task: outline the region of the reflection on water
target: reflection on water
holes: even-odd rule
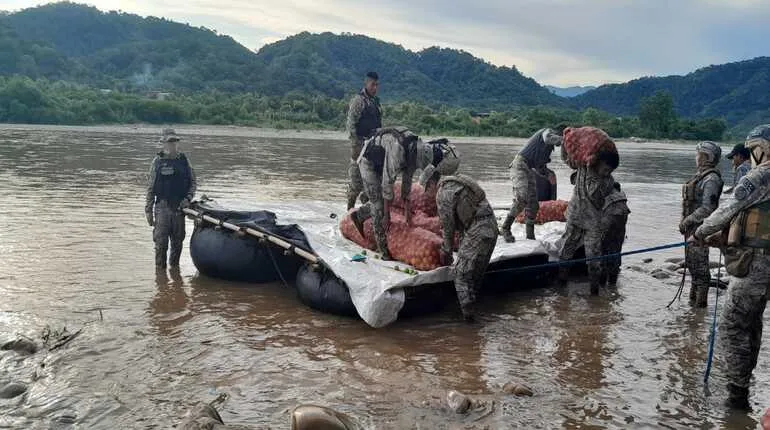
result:
[[[470,327],[458,321],[456,309],[374,330],[359,321],[321,314],[301,306],[293,290],[279,283],[256,286],[223,282],[198,275],[185,251],[179,272],[154,272],[151,235],[142,213],[146,171],[156,149],[155,129],[113,128],[13,127],[0,133],[0,188],[5,202],[0,207],[0,250],[4,262],[0,269],[0,342],[18,333],[35,337],[45,325],[84,328],[82,335],[65,348],[24,360],[0,353],[0,384],[13,380],[30,384],[25,398],[0,402],[0,428],[67,428],[72,421],[82,428],[170,428],[191,404],[229,394],[221,412],[226,422],[284,427],[288,419],[284,411],[300,402],[327,404],[357,417],[371,428],[678,428],[701,427],[754,428],[756,420],[744,414],[724,414],[719,365],[712,375],[712,396],[704,395],[703,377],[711,311],[693,311],[684,303],[664,308],[676,288],[640,273],[624,271],[617,291],[605,290],[599,298],[589,297],[586,284],[541,288],[483,302],[481,323]],[[200,180],[199,192],[244,208],[281,208],[289,200],[294,211],[307,201],[336,214],[343,210],[348,147],[339,135],[203,127],[178,129]],[[679,185],[693,173],[693,153],[688,145],[620,143],[621,167],[616,174],[631,202],[628,249],[678,241]],[[465,172],[477,177],[495,205],[505,205],[511,197],[507,166],[521,139],[468,139],[457,142]],[[460,417],[441,408],[439,401],[450,388],[466,392],[496,407],[488,417]],[[753,400],[770,399],[770,355],[764,347],[756,374]],[[530,399],[501,396],[500,387],[511,379],[530,385],[537,394]],[[555,156],[560,198],[569,198],[568,170]],[[681,251],[671,250],[654,256],[658,262]]]

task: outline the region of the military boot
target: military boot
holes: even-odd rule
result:
[[[750,411],[751,409],[749,399],[749,392],[748,388],[738,386],[728,383],[727,387],[728,389],[728,397],[725,403],[727,407],[734,409],[746,411]]]
[[[155,263],[156,269],[166,269],[167,265],[167,259],[166,250],[160,250],[156,249],[155,252]]]
[[[526,223],[526,239],[531,240],[535,240],[535,229],[534,222],[528,220]]]
[[[699,284],[695,290],[696,290],[694,307],[699,308],[706,308],[708,303],[708,297],[709,289],[708,285],[703,286]]]
[[[615,287],[617,284],[619,273],[616,271],[612,271],[608,273],[607,278],[607,282],[608,286]]]
[[[461,309],[464,321],[468,323],[475,323],[475,306],[472,302],[464,305],[461,305]]]
[[[590,295],[595,296],[599,296],[600,284],[598,280],[591,280],[590,283]]]
[[[502,236],[506,243],[514,243],[515,239],[511,232],[511,228],[514,221],[515,217],[508,215],[500,229],[500,235]]]
[[[697,295],[697,289],[695,285],[691,285],[689,296],[689,303],[691,306],[695,306]]]

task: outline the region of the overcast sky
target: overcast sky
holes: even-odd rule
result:
[[[770,0],[480,0],[476,2],[452,0],[179,0],[91,0],[90,4],[104,10],[121,10],[142,15],[160,16],[197,26],[205,26],[230,35],[251,50],[302,31],[319,32],[327,31],[364,34],[415,50],[434,45],[462,49],[498,65],[515,65],[520,71],[544,84],[562,85],[586,85],[623,81],[641,76],[683,74],[700,67],[770,54],[767,41],[770,36]],[[0,10],[16,10],[41,3],[27,0],[0,0]]]

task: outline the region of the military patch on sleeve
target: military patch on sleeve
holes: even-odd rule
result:
[[[740,181],[738,186],[734,189],[734,197],[738,200],[743,200],[751,194],[756,190],[756,186],[750,181],[748,177],[743,177]]]

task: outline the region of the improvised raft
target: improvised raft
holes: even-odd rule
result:
[[[239,211],[223,208],[211,201],[195,202],[183,212],[195,221],[195,228],[190,241],[190,251],[194,264],[201,274],[214,278],[251,283],[268,283],[281,281],[295,288],[302,303],[316,310],[337,315],[360,317],[373,327],[382,327],[400,318],[438,311],[457,301],[450,267],[443,267],[422,271],[398,261],[385,262],[376,258],[373,252],[362,251],[361,246],[344,238],[336,221],[327,218],[322,228],[302,230],[297,224],[278,224],[276,214],[269,211]],[[553,254],[553,243],[523,240],[509,245],[500,239],[493,255],[480,294],[495,294],[544,286],[553,274],[553,268],[531,268],[549,262],[549,251]],[[545,241],[556,241],[564,226],[557,222],[542,235]]]

